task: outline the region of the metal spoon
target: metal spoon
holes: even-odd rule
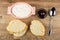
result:
[[[50,16],[50,20],[49,27],[49,31],[48,35],[51,35],[52,33],[52,20],[53,22],[52,17],[55,16],[56,12],[55,14],[56,10],[55,7],[51,7],[53,8],[51,9],[49,14]]]

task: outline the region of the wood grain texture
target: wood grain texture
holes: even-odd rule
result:
[[[25,22],[27,25],[30,25],[30,22],[35,19],[38,20],[39,20],[45,25],[46,31],[46,35],[43,37],[37,37],[33,35],[32,34],[30,31],[30,29],[28,29],[28,30],[24,36],[19,38],[21,39],[19,40],[60,40],[60,2],[59,4],[60,1],[58,0],[52,0],[54,1],[50,0],[21,0],[26,2],[30,4],[31,4],[31,5],[36,7],[36,15],[37,13],[37,11],[42,8],[46,9],[48,13],[48,10],[52,7],[56,7],[56,16],[53,17],[53,32],[51,36],[49,36],[47,35],[49,24],[49,17],[50,19],[49,15],[44,19],[37,18],[39,17],[37,15],[33,16],[30,17],[21,21]],[[11,16],[12,15],[7,15],[7,10],[8,6],[12,5],[13,3],[21,1],[20,2],[22,1],[20,0],[15,0],[17,1],[11,0],[0,0],[0,40],[14,40],[12,35],[11,35],[7,32],[6,28],[11,20],[17,19]]]

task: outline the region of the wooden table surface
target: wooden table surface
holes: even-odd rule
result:
[[[53,0],[55,1],[49,0],[21,0],[30,4],[31,4],[31,5],[36,7],[36,15],[37,13],[37,11],[42,8],[46,9],[48,13],[48,10],[53,7],[57,8],[56,9],[56,16],[53,17],[53,31],[52,35],[48,36],[48,32],[49,22],[49,17],[50,19],[49,15],[44,19],[38,18],[38,16],[37,15],[33,16],[30,17],[26,19],[25,19],[21,21],[25,22],[28,26],[32,20],[37,19],[35,20],[40,20],[44,25],[46,29],[46,35],[43,37],[38,37],[31,34],[33,33],[31,33],[29,28],[28,30],[24,36],[23,37],[19,37],[21,38],[16,40],[20,40],[60,40],[60,2],[59,4],[60,1],[58,0]],[[19,0],[13,1],[15,0],[0,0],[0,40],[14,40],[16,39],[13,39],[13,36],[8,33],[6,29],[6,28],[10,21],[15,19],[17,18],[12,17],[12,16],[7,14],[7,10],[8,6],[9,6],[16,2],[19,2]],[[21,2],[21,1],[20,0],[20,2]]]

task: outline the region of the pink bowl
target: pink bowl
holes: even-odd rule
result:
[[[33,7],[27,3],[23,2],[18,2],[8,7],[8,14],[20,19],[27,18],[33,15],[35,15],[35,7]]]

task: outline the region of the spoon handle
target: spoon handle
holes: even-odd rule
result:
[[[52,33],[52,23],[53,19],[52,21],[52,16],[50,16],[50,20],[49,27],[49,31],[48,35],[51,35]]]

